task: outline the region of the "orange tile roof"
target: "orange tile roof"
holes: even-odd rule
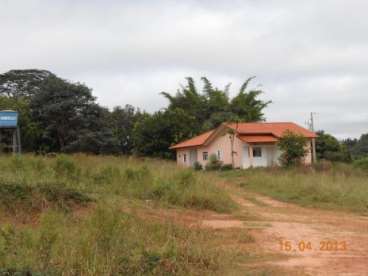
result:
[[[235,130],[240,134],[263,134],[268,133],[273,135],[279,138],[283,136],[284,132],[288,130],[294,133],[302,135],[308,138],[313,138],[317,137],[315,133],[294,123],[290,122],[263,122],[261,123],[237,123],[239,124],[234,123],[226,124],[231,128]]]
[[[215,130],[212,130],[199,135],[192,138],[179,143],[170,147],[170,149],[184,148],[189,147],[193,147],[203,145],[205,142],[210,136],[214,131]]]
[[[273,143],[278,141],[278,139],[272,135],[239,135],[238,138],[244,142],[249,143]]]
[[[315,133],[292,122],[262,122],[258,123],[229,123],[221,125],[227,127],[234,129],[242,140],[246,142],[250,142],[254,143],[261,142],[275,142],[288,130],[294,133],[302,135],[308,138],[314,138],[318,136]],[[170,149],[176,149],[183,148],[200,146],[205,144],[210,137],[217,129],[214,129],[197,136],[190,139],[177,144],[170,147]]]

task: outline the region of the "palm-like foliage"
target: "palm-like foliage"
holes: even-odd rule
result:
[[[240,120],[247,122],[258,121],[262,121],[265,119],[264,116],[263,111],[272,101],[263,101],[257,98],[264,92],[261,90],[251,90],[247,93],[246,91],[251,80],[256,77],[251,77],[246,80],[241,87],[237,96],[234,97],[231,101],[231,111],[239,116]]]
[[[247,92],[247,88],[254,77],[248,78],[241,86],[238,94],[232,99],[229,98],[229,94],[230,84],[226,85],[224,89],[219,89],[213,86],[211,82],[206,77],[202,77],[203,87],[200,94],[192,77],[187,77],[187,86],[181,86],[176,95],[174,96],[166,92],[160,93],[169,100],[168,110],[178,109],[182,109],[187,113],[196,117],[197,121],[195,128],[197,132],[215,127],[225,121],[259,121],[264,120],[263,110],[270,104],[270,101],[265,102],[257,98],[263,93],[261,90],[251,90]]]

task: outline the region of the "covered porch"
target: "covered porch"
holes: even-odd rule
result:
[[[277,138],[271,135],[249,135],[245,136],[240,136],[239,139],[243,142],[242,153],[242,161],[241,168],[258,167],[271,167],[279,164],[279,159],[281,152],[277,146]]]

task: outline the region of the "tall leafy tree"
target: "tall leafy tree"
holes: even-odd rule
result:
[[[173,151],[169,150],[170,146],[188,137],[192,136],[192,126],[195,122],[195,118],[189,115],[179,108],[173,110],[159,111],[151,115],[145,114],[136,124],[133,133],[133,137],[135,153],[142,155],[159,157],[170,158],[174,157]]]
[[[109,110],[96,104],[91,104],[86,106],[82,111],[83,120],[80,123],[80,127],[76,133],[75,138],[61,150],[67,152],[84,152],[98,154],[113,154],[120,153],[119,142],[116,136],[114,136]]]
[[[198,134],[203,131],[215,128],[224,122],[235,121],[259,121],[264,120],[263,110],[271,103],[268,101],[263,101],[258,98],[263,92],[260,90],[247,90],[249,84],[253,78],[247,79],[241,87],[238,94],[231,100],[229,94],[230,84],[226,85],[222,90],[213,86],[209,79],[202,77],[201,79],[203,86],[201,90],[197,88],[193,78],[188,77],[186,85],[181,87],[174,96],[166,92],[160,93],[169,100],[169,104],[167,111],[181,110],[181,112],[184,116],[181,121],[176,121],[181,125],[184,119],[187,126],[190,126],[192,131],[185,131],[184,135],[180,135],[183,139],[191,137]],[[171,143],[176,142],[171,137]],[[195,118],[195,121],[191,121],[191,118]],[[179,132],[181,128],[177,128]],[[166,133],[161,134],[166,136]],[[164,112],[160,115],[163,116]]]
[[[204,121],[207,117],[207,102],[206,98],[203,94],[199,93],[194,81],[191,77],[186,78],[187,84],[186,86],[181,86],[181,89],[178,90],[175,96],[173,96],[166,92],[160,92],[164,97],[169,100],[169,105],[167,109],[172,110],[180,109],[189,116],[193,116],[197,119],[192,125],[195,134],[196,133],[200,132]]]
[[[366,157],[368,156],[368,133],[361,135],[361,136],[356,142],[354,146],[351,148],[351,152],[353,156],[357,158]]]
[[[186,78],[186,84],[181,87],[174,96],[162,91],[163,96],[170,100],[167,108],[151,115],[143,113],[131,106],[117,107],[111,112],[97,104],[89,88],[82,84],[68,82],[45,70],[28,69],[30,70],[12,70],[0,75],[0,108],[7,109],[17,109],[20,113],[20,121],[22,132],[23,143],[28,150],[57,151],[73,152],[78,151],[97,153],[120,153],[129,154],[133,152],[153,156],[170,157],[173,153],[167,149],[172,144],[193,136],[205,130],[211,129],[226,121],[250,121],[263,119],[262,110],[270,103],[261,101],[258,97],[261,91],[246,91],[250,78],[242,87],[239,93],[234,99],[230,99],[229,94],[230,83],[223,90],[213,86],[207,78],[202,78],[203,87],[198,89],[192,77]]]
[[[119,148],[119,152],[124,154],[128,154],[132,153],[134,145],[133,143],[133,139],[132,135],[134,127],[137,121],[138,121],[144,116],[142,112],[138,109],[137,109],[130,105],[127,105],[123,108],[119,106],[114,108],[110,115],[110,123],[112,131],[114,136],[117,140]]]
[[[344,144],[339,142],[335,137],[323,131],[318,131],[317,134],[318,135],[316,139],[316,148],[317,158],[319,159],[323,159],[333,161],[343,161],[347,162],[351,160],[351,157],[347,148]]]
[[[0,96],[0,110],[14,110],[18,111],[19,116],[18,121],[18,125],[21,130],[21,138],[23,151],[33,151],[35,145],[39,142],[39,138],[42,131],[37,123],[33,120],[29,106],[28,102],[22,98],[16,98],[5,96]]]
[[[81,130],[85,128],[87,121],[86,114],[90,106],[94,104],[95,99],[92,95],[90,89],[84,85],[71,83],[56,77],[50,77],[43,83],[39,92],[34,95],[30,103],[31,112],[34,119],[41,126],[44,131],[42,137],[43,141],[49,148],[44,150],[58,151],[62,150],[71,143],[75,141]]]
[[[30,69],[25,70],[11,70],[3,74],[0,74],[0,95],[15,98],[22,98],[26,97],[28,98],[36,94],[41,91],[41,87],[46,80],[51,77],[56,77],[54,74],[46,70]]]
[[[265,120],[263,111],[272,101],[263,101],[257,98],[264,92],[260,89],[247,91],[249,84],[254,77],[251,77],[246,80],[241,87],[238,94],[234,97],[231,101],[230,107],[231,111],[239,117],[241,121],[249,122],[256,121],[261,121]]]
[[[237,95],[231,100],[229,94],[230,84],[226,85],[224,89],[220,89],[213,86],[209,79],[202,77],[203,87],[200,93],[192,78],[187,78],[187,85],[180,88],[175,96],[173,96],[166,92],[161,92],[169,101],[168,109],[181,109],[188,114],[197,118],[196,124],[192,126],[196,135],[202,131],[217,127],[220,124],[227,121],[259,121],[264,120],[263,110],[270,104],[270,101],[264,101],[258,98],[263,92],[260,90],[247,90],[249,84],[254,77],[246,80],[242,85]]]

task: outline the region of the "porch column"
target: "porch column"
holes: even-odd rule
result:
[[[253,167],[253,146],[251,144],[247,144],[249,145],[248,147],[248,151],[249,159],[250,167]]]

